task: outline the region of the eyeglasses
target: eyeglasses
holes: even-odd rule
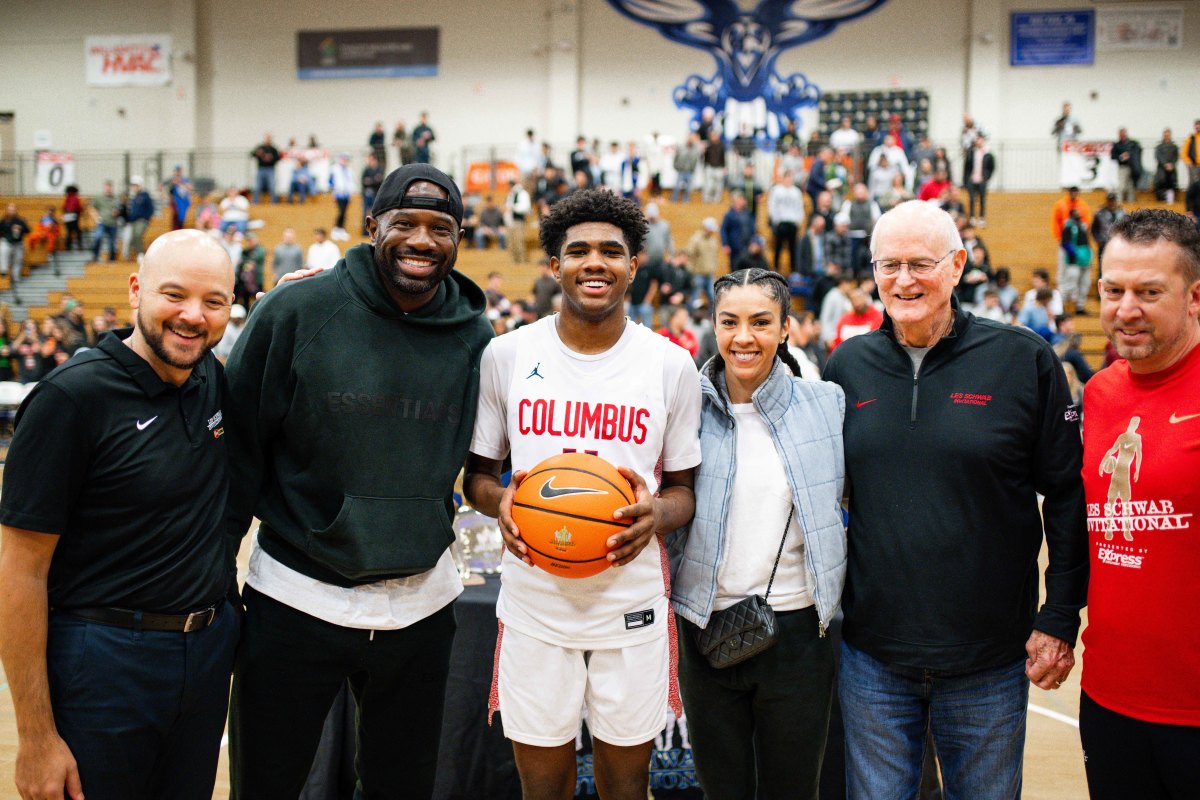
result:
[[[899,260],[878,260],[872,262],[873,266],[880,274],[889,276],[897,274],[903,265],[907,264],[909,274],[916,276],[925,276],[930,274],[948,257],[954,253],[953,249],[937,260],[915,260],[911,261]]]

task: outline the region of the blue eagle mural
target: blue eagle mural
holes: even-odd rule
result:
[[[764,100],[770,129],[781,132],[801,108],[815,106],[820,98],[820,89],[802,73],[778,74],[775,62],[784,51],[829,35],[840,25],[874,11],[887,0],[761,0],[754,6],[734,0],[608,0],[612,7],[629,19],[654,28],[669,41],[710,52],[718,68],[710,78],[692,74],[672,92],[676,107],[691,112],[694,123],[699,121],[706,107],[722,112],[728,100],[749,103]]]

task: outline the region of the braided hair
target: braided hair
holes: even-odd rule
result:
[[[741,286],[756,286],[769,298],[778,304],[781,324],[787,319],[790,311],[790,288],[786,278],[779,273],[759,268],[749,268],[737,270],[722,276],[715,281],[713,289],[714,297],[713,309],[715,318],[723,295],[733,288]],[[775,355],[787,365],[795,376],[799,376],[801,371],[800,365],[784,343],[780,343]],[[724,369],[724,359],[718,358],[713,365],[718,372]]]

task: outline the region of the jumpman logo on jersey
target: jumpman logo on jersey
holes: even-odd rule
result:
[[[539,378],[544,380],[544,376],[539,372],[540,362],[537,362],[534,367],[526,378],[527,380],[535,376]]]

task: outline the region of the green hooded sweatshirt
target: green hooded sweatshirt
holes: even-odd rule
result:
[[[483,314],[486,299],[477,285],[456,271],[444,277],[431,302],[417,311],[405,314],[391,301],[374,265],[371,246],[352,246],[335,268],[316,276],[281,286],[256,303],[225,367],[230,395],[226,422],[232,477],[227,519],[234,550],[254,514],[262,520],[258,542],[271,557],[296,571],[333,585],[350,586],[419,573],[432,569],[452,540],[453,486],[471,441],[479,386],[479,361],[492,332]]]

